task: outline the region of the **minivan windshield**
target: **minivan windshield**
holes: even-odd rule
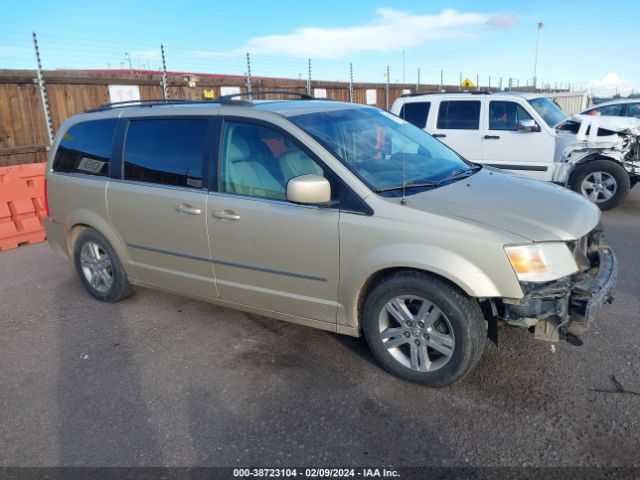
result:
[[[466,177],[481,168],[466,161],[450,149],[420,129],[396,116],[376,108],[363,108],[359,107],[309,113],[289,116],[290,120],[319,141],[374,191],[387,196],[398,196],[402,194],[403,184],[407,195]]]
[[[566,120],[567,116],[553,101],[546,97],[539,97],[528,101],[534,109],[550,127],[554,127],[565,120]]]

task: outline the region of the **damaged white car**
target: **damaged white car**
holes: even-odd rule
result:
[[[568,186],[588,197],[603,209],[613,208],[628,195],[630,188],[636,184],[640,175],[640,119],[606,116],[576,115],[557,126],[557,151],[556,166],[552,180],[557,183]]]
[[[559,107],[548,98],[538,94],[514,92],[478,92],[407,95],[395,100],[391,111],[403,119],[423,129],[456,151],[467,160],[510,171],[532,178],[558,183],[585,195],[604,210],[616,207],[627,195],[640,176],[639,140],[640,136],[640,119],[577,115],[569,119]]]

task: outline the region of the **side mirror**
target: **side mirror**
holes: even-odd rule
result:
[[[516,126],[517,131],[524,132],[536,132],[540,131],[540,128],[538,124],[532,119],[523,119],[518,122]]]
[[[308,174],[292,178],[287,184],[286,195],[287,200],[293,203],[314,205],[327,204],[331,202],[331,189],[329,181],[324,177],[314,174]]]

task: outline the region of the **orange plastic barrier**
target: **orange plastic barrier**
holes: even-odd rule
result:
[[[43,220],[46,215],[44,200],[45,191],[44,176],[46,164],[42,163],[5,167],[0,167],[0,250],[15,248],[22,244],[30,244],[44,241],[46,237],[43,225]]]

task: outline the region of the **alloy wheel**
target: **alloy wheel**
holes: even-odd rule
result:
[[[379,331],[383,344],[389,353],[402,365],[418,372],[431,372],[439,369],[448,363],[453,354],[455,346],[455,338],[452,326],[444,313],[434,304],[428,300],[418,296],[404,295],[395,297],[386,303],[379,316]]]
[[[96,242],[86,242],[82,247],[80,253],[80,262],[82,271],[86,279],[93,289],[99,292],[104,293],[110,290],[113,282],[113,273],[111,260],[107,252]]]
[[[591,173],[585,177],[581,184],[581,193],[595,203],[600,203],[610,199],[617,193],[617,183],[614,177],[608,173],[601,171],[597,171]]]

